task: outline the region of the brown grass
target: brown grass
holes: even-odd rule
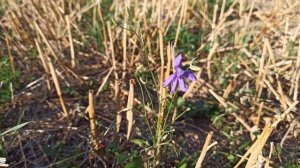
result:
[[[137,158],[134,153],[141,154],[144,167],[168,167],[177,166],[185,157],[189,166],[204,167],[276,167],[288,165],[291,156],[299,167],[299,135],[300,129],[298,103],[299,96],[300,60],[300,21],[299,10],[300,2],[288,0],[252,0],[215,0],[218,2],[195,0],[147,0],[109,1],[23,0],[7,0],[0,3],[5,9],[0,19],[1,56],[8,58],[11,71],[16,75],[21,74],[16,81],[9,81],[6,85],[10,86],[9,94],[14,98],[0,107],[3,115],[1,131],[16,125],[20,121],[35,121],[17,133],[21,142],[14,141],[10,142],[14,134],[7,135],[2,139],[9,164],[13,167],[27,166],[38,167],[60,164],[70,159],[76,166],[89,167],[109,166],[114,167],[121,167]],[[196,58],[193,64],[200,68],[196,74],[198,80],[189,84],[188,92],[176,95],[172,107],[168,88],[163,88],[163,82],[173,71],[172,62],[179,51],[184,51],[184,69]],[[88,144],[92,136],[93,146],[99,148],[97,155],[88,155],[92,147]],[[56,156],[45,150],[48,146],[58,153],[62,149],[62,155]],[[140,139],[148,143],[134,144],[130,139]],[[203,146],[198,163],[192,154],[199,156],[198,149]],[[120,163],[120,156],[133,156],[124,162]],[[214,131],[214,138],[210,133],[205,142],[205,137],[209,131]],[[127,124],[121,120],[126,111]],[[195,113],[192,117],[184,114],[190,111]],[[211,139],[215,144],[207,151]],[[90,92],[86,94],[90,90],[98,91],[94,95]],[[70,120],[62,118],[60,111]],[[4,90],[1,80],[0,91]],[[182,100],[186,101],[182,104],[176,104]],[[207,124],[199,126],[204,120]],[[242,145],[249,143],[243,150]],[[24,117],[20,114],[25,110]],[[76,156],[81,152],[83,156]],[[68,126],[67,121],[73,124]],[[59,148],[60,141],[63,147]]]

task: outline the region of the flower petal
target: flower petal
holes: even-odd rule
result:
[[[177,77],[181,77],[185,74],[185,70],[181,69],[181,67],[175,67],[176,72],[177,76]]]
[[[184,77],[189,79],[191,81],[195,81],[196,79],[196,77],[192,71],[185,71],[184,73]]]
[[[166,87],[169,85],[170,85],[170,83],[175,79],[173,78],[177,75],[176,74],[172,74],[168,77],[167,78],[164,83],[163,86]]]
[[[188,88],[187,87],[186,83],[185,83],[184,79],[180,78],[179,80],[178,78],[179,82],[180,90],[184,92],[186,92]]]
[[[171,85],[171,93],[175,93],[176,91],[177,86],[178,82],[178,78],[174,78],[174,79]]]
[[[182,58],[182,54],[179,54],[174,60],[173,65],[176,70],[177,67],[181,67]]]

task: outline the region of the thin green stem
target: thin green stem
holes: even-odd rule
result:
[[[145,108],[143,108],[144,110],[144,118],[147,124],[149,130],[151,134],[152,139],[154,139],[154,135],[151,128],[150,124],[148,120],[147,112],[146,112]],[[144,94],[141,83],[135,73],[135,77],[138,82],[139,88],[140,86],[142,96],[143,106],[145,106],[145,99]]]

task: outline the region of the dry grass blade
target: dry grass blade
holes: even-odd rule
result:
[[[70,17],[67,15],[66,14],[65,18],[67,26],[68,31],[69,43],[70,47],[71,59],[71,64],[72,68],[75,68],[76,63],[75,59],[75,55],[73,41],[71,29]]]
[[[40,27],[35,21],[34,24],[36,30],[37,30],[39,34],[42,38],[43,40],[46,44],[48,48],[51,52],[51,53],[57,61],[58,59],[58,57],[55,52],[49,41],[47,39]]]
[[[263,48],[263,52],[259,62],[259,71],[258,76],[256,80],[256,89],[255,89],[257,93],[257,99],[259,99],[261,95],[263,87],[263,83],[265,78],[265,74],[266,72],[264,70],[265,58],[267,48],[266,50],[266,44],[264,44]]]
[[[267,124],[263,130],[263,131],[259,137],[247,151],[236,165],[235,168],[239,167],[242,162],[246,159],[249,154],[251,154],[249,158],[247,163],[246,168],[250,168],[254,166],[256,163],[258,156],[262,150],[268,138],[272,132],[274,128],[278,125],[279,122],[283,120],[290,111],[293,110],[298,103],[298,101],[296,101],[283,113],[271,124]]]
[[[117,71],[116,60],[115,56],[114,51],[113,39],[111,31],[111,26],[109,22],[107,22],[107,26],[109,38],[109,43],[111,55],[112,61],[112,66],[114,70],[115,79],[119,79],[118,76]]]
[[[280,145],[281,148],[283,148],[283,145],[289,134],[290,133],[293,131],[298,122],[298,121],[299,120],[295,119],[291,122],[293,123],[290,123],[289,127],[285,134],[281,140]]]
[[[188,4],[186,0],[183,0],[181,4],[181,8],[180,17],[179,19],[177,28],[176,33],[174,44],[174,47],[176,47],[180,31],[182,22],[183,22],[183,16],[185,15],[186,11],[186,7]]]
[[[227,105],[225,99],[217,94],[211,89],[208,90],[210,94],[211,93],[219,102],[219,104],[220,102],[223,107],[227,107]]]
[[[154,110],[149,107],[150,106],[144,105],[145,110],[150,113],[154,113]],[[141,101],[136,98],[134,98],[134,102],[138,104],[139,105],[143,104],[142,103]],[[127,92],[129,91],[124,90],[122,90],[122,94],[126,95],[127,97],[129,93]],[[110,84],[110,87],[113,88],[114,88],[114,84]]]
[[[212,60],[211,62],[212,59],[212,55],[213,56],[215,52],[218,47],[219,44],[215,42],[207,57],[207,71],[209,80],[213,79],[212,78],[211,67]]]
[[[62,94],[59,83],[56,73],[54,69],[54,67],[51,61],[52,60],[48,60],[48,64],[52,78],[56,89],[57,95],[58,93],[59,98],[64,114],[64,116],[68,118],[69,120],[69,114],[66,108],[64,100]]]
[[[125,2],[124,17],[125,17],[124,19],[124,23],[123,27],[124,26],[122,34],[122,40],[123,54],[123,58],[122,67],[123,71],[122,74],[122,78],[124,78],[126,74],[126,70],[127,54],[127,33],[128,29],[127,27],[128,17],[128,13],[127,9],[129,8],[129,3],[131,2],[127,1]]]
[[[251,127],[245,122],[247,121],[245,121],[235,113],[232,113],[232,115],[246,128],[251,134],[252,130]]]
[[[95,118],[94,101],[93,92],[91,89],[89,92],[89,109],[88,107],[90,125],[92,140],[92,145],[94,149],[97,149],[97,139],[96,141],[97,136],[96,127]]]
[[[50,72],[48,65],[46,64],[47,60],[44,56],[44,54],[43,54],[38,42],[36,38],[34,41],[35,41],[35,44],[37,48],[39,54],[38,54],[40,59],[41,59],[42,64],[46,73],[46,81],[48,90],[51,90],[51,85],[49,80]]]
[[[184,99],[186,99],[191,93],[195,86],[198,80],[199,82],[200,80],[200,79],[203,69],[201,68],[199,72],[196,74],[196,78],[197,80],[192,82],[189,87],[187,91],[187,93],[186,91],[182,97]]]
[[[296,81],[292,83],[291,90],[292,92],[292,87],[294,87],[293,98],[293,99],[295,102],[298,98],[298,91],[299,93],[298,89],[300,76],[300,40],[298,40],[299,46],[298,44],[298,49],[297,58],[295,70],[293,78],[293,81]]]
[[[209,144],[213,135],[213,133],[214,132],[210,131],[207,136],[204,144],[200,155],[199,157],[196,165],[195,168],[200,168],[207,152],[209,148],[208,149],[209,145]]]
[[[107,74],[103,80],[99,88],[98,89],[97,93],[96,94],[96,95],[100,95],[99,94],[104,87],[109,77],[113,70],[113,68],[110,68],[109,72]]]
[[[133,126],[134,119],[133,115],[133,111],[132,108],[133,110],[134,98],[134,83],[135,85],[134,79],[131,79],[129,82],[130,86],[128,98],[127,105],[127,109],[128,109],[126,114],[127,122],[128,120],[127,127],[127,140],[129,140],[132,130]]]
[[[258,141],[261,139],[257,139],[253,144],[242,157],[238,163],[236,164],[234,168],[238,168],[245,159],[246,161],[246,159],[248,156],[250,154],[254,151],[258,143]],[[261,134],[262,135],[264,132]]]
[[[121,95],[120,90],[121,84],[116,78],[115,80],[114,86],[115,94],[116,101],[117,105],[116,103],[117,110],[121,110]],[[116,132],[118,133],[120,130],[121,123],[122,121],[122,117],[121,112],[123,111],[119,111],[117,112],[116,121]]]
[[[272,127],[275,128],[278,124],[280,122],[294,109],[299,102],[300,101],[294,101],[296,102],[292,103],[286,111],[277,117],[278,116],[274,116],[276,117],[276,120],[272,123]]]
[[[255,124],[256,127],[259,128],[259,125],[261,117],[264,104],[264,102],[261,102],[259,105],[259,106],[256,119]]]
[[[266,161],[264,168],[268,168],[271,166],[269,166],[271,158],[273,151],[274,145],[272,141],[270,144],[270,150],[269,155]]]
[[[257,143],[255,143],[255,146],[253,152],[251,152],[251,154],[246,165],[246,168],[253,168],[257,161],[258,157],[262,150],[273,129],[269,124],[267,124],[264,129],[262,133],[258,139],[257,138]]]

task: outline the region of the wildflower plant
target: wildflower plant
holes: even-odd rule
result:
[[[185,79],[187,78],[191,81],[195,81],[196,79],[196,77],[191,70],[183,70],[182,67],[182,54],[180,54],[174,59],[173,64],[173,66],[175,70],[175,73],[171,74],[165,81],[164,83],[164,87],[171,85],[171,93],[175,93],[177,88],[178,83],[179,85],[179,90],[183,92],[186,92],[188,88],[186,84]]]

